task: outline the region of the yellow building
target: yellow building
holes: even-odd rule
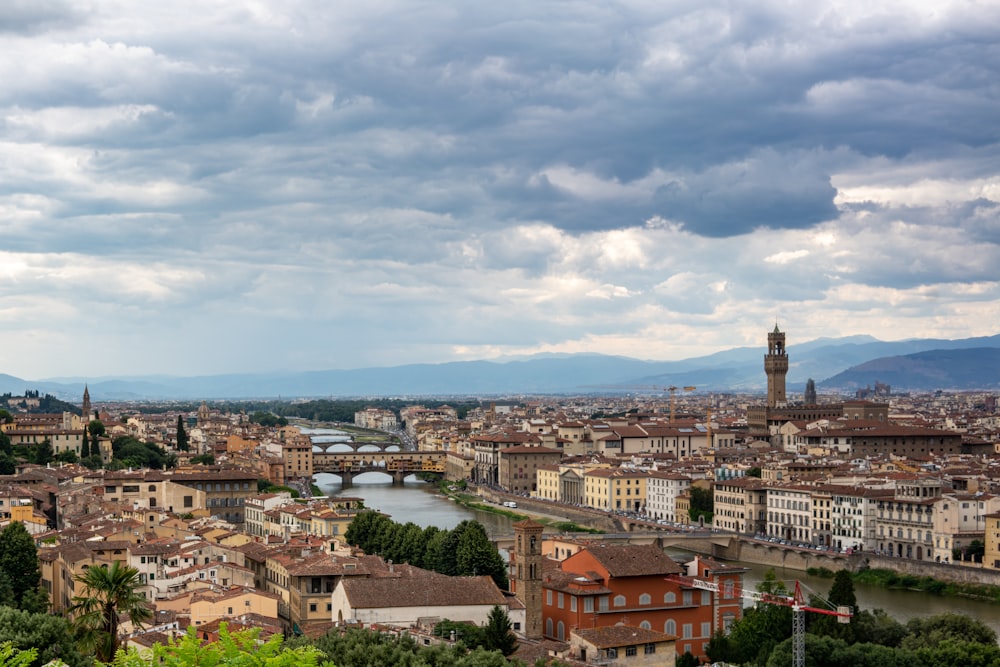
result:
[[[985,516],[985,548],[983,560],[983,568],[1000,570],[1000,513],[993,513]]]
[[[284,461],[284,475],[286,480],[299,479],[311,479],[313,474],[313,454],[311,440],[307,437],[299,437],[282,443],[282,457]]]
[[[644,471],[617,469],[595,469],[584,473],[584,501],[586,505],[600,509],[623,511],[640,511],[646,506],[646,486],[649,475]]]

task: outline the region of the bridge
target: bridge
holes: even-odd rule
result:
[[[346,441],[342,442],[327,442],[313,443],[313,447],[318,448],[326,452],[331,448],[335,446],[345,446],[356,451],[362,447],[372,447],[384,451],[391,447],[397,447],[402,451],[403,447],[399,442],[395,441],[363,442]]]
[[[442,451],[419,451],[389,452],[357,452],[313,453],[313,473],[332,473],[341,477],[343,489],[351,486],[354,476],[368,472],[377,472],[391,475],[394,485],[402,485],[407,475],[423,472],[438,473],[444,474],[445,470],[446,453]]]

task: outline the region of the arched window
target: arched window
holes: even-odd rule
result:
[[[676,622],[672,619],[665,621],[664,628],[664,634],[676,636]]]
[[[553,636],[553,622],[552,618],[548,618],[545,623],[546,627],[545,630],[545,634],[550,637]]]
[[[651,595],[644,593],[640,595],[639,602],[640,605],[649,605],[651,602]]]
[[[565,627],[563,621],[559,621],[557,625],[557,639],[561,641],[565,640]]]
[[[652,629],[651,625],[648,621],[644,621],[640,623],[640,627],[647,630],[651,630]]]
[[[667,592],[664,596],[664,604],[674,604],[676,601],[676,594],[673,592]]]
[[[613,606],[618,607],[622,607],[626,605],[626,599],[624,595],[618,595],[614,597]]]

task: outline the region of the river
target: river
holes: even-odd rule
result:
[[[463,520],[474,519],[482,523],[490,535],[509,535],[513,533],[512,522],[508,517],[487,512],[468,509],[435,492],[436,488],[413,477],[407,477],[403,487],[394,487],[389,476],[378,473],[368,473],[355,477],[352,486],[347,489],[341,489],[339,476],[325,474],[316,475],[314,481],[326,495],[358,497],[364,499],[365,505],[391,515],[394,520],[401,523],[411,521],[422,527],[433,525],[443,529],[451,529]],[[1000,605],[960,598],[935,596],[913,591],[893,590],[857,583],[855,589],[859,607],[865,609],[881,608],[894,618],[902,622],[912,618],[948,612],[964,613],[980,620],[1000,635]],[[796,580],[800,581],[807,596],[813,592],[825,596],[828,592],[833,580],[814,576],[798,570],[779,570],[774,573],[792,589]],[[749,570],[745,578],[746,587],[751,588],[764,579],[768,567],[739,562]],[[333,437],[333,433],[320,437]]]

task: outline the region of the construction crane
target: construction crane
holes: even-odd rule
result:
[[[840,606],[835,610],[809,606],[805,604],[805,600],[801,590],[800,583],[796,581],[793,596],[788,596],[735,587],[732,592],[739,597],[761,603],[791,607],[793,612],[792,626],[793,646],[793,667],[805,667],[805,611],[838,617],[838,623],[849,623],[854,611],[849,606]],[[719,594],[723,588],[716,582],[678,575],[669,575],[668,579],[690,587],[706,590]]]
[[[587,387],[615,389],[624,392],[636,390],[657,390],[669,392],[670,402],[670,414],[669,423],[674,425],[676,412],[676,393],[680,388],[685,392],[690,392],[694,391],[698,388],[694,386],[685,386],[681,388],[672,385],[668,386],[656,385],[636,385],[614,384],[608,384],[606,385],[586,385]]]

